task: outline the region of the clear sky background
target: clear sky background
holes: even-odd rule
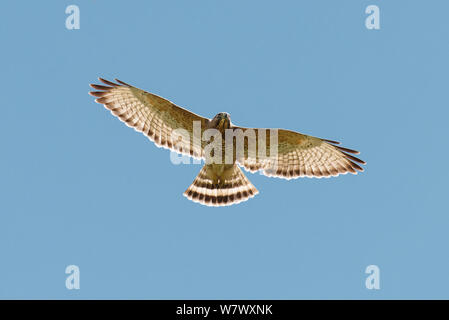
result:
[[[1,68],[0,183],[0,298],[160,298],[226,298],[283,299],[316,298],[331,299],[449,298],[448,119],[449,29],[447,19],[449,1],[353,1],[113,1],[0,1]],[[199,172],[201,165],[172,165],[169,151],[155,147],[147,138],[122,124],[88,94],[88,84],[97,82],[96,77],[117,78],[164,97],[199,114],[210,117],[221,111],[229,112],[235,125],[286,128],[324,138],[339,140],[344,146],[362,151],[360,157],[368,162],[365,173],[329,179],[280,180],[248,173],[248,177],[261,193],[245,203],[223,208],[209,208],[189,201],[181,195]],[[81,290],[65,289],[65,267],[72,264],[80,266]],[[65,8],[72,3],[80,7],[81,29],[67,31]],[[379,5],[381,30],[367,30],[365,23],[367,5]],[[369,264],[380,267],[380,290],[367,290],[365,269]]]

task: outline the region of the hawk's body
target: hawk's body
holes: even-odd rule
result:
[[[179,153],[206,160],[206,163],[192,184],[184,194],[187,198],[205,205],[222,206],[245,201],[259,192],[249,181],[240,169],[239,165],[252,172],[259,171],[266,175],[288,179],[302,177],[329,177],[350,172],[354,174],[364,169],[357,163],[366,163],[348,153],[357,154],[357,151],[340,147],[338,142],[318,138],[282,129],[277,129],[277,153],[268,157],[260,157],[259,153],[252,152],[248,142],[244,142],[242,155],[237,152],[235,143],[231,144],[232,162],[225,162],[225,130],[247,134],[254,133],[256,150],[263,149],[270,150],[272,133],[266,129],[255,129],[233,126],[227,113],[219,113],[212,119],[204,118],[177,106],[165,99],[132,86],[118,80],[114,83],[100,78],[105,85],[91,85],[97,91],[89,93],[99,98],[95,100],[102,104],[127,125],[143,133],[158,146],[170,149]],[[205,151],[207,141],[193,139],[195,132],[194,122],[200,123],[201,137],[206,129],[217,129],[222,139],[223,153],[219,163],[211,161],[212,156]],[[266,132],[266,137],[262,134]]]
[[[232,204],[244,201],[251,197],[255,196],[258,192],[257,190],[246,177],[236,163],[235,143],[233,143],[232,150],[233,155],[232,159],[232,163],[226,163],[225,152],[222,152],[221,158],[219,162],[214,164],[210,154],[204,153],[206,163],[195,180],[185,192],[184,195],[191,200],[197,202],[208,205],[223,205]],[[220,113],[207,123],[207,129],[217,129],[222,141],[221,148],[225,151],[225,131],[231,129],[231,122],[228,114],[224,113]]]

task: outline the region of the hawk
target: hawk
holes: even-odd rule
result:
[[[117,79],[113,82],[99,78],[103,84],[90,84],[97,91],[89,92],[96,100],[127,125],[144,134],[159,147],[167,148],[178,153],[205,160],[205,164],[193,182],[183,194],[189,199],[207,206],[224,206],[239,203],[255,196],[258,192],[239,167],[242,167],[251,172],[259,171],[266,176],[293,179],[301,177],[329,177],[349,173],[355,174],[364,170],[361,166],[367,163],[354,156],[358,151],[339,146],[339,142],[315,137],[288,130],[278,129],[247,128],[236,126],[231,122],[229,113],[219,113],[212,119],[202,117],[178,106],[163,98],[135,87]],[[232,154],[228,159],[214,148],[209,148],[206,139],[195,139],[195,129],[203,138],[207,130],[212,131],[210,140],[225,148],[225,154]],[[240,153],[237,147],[235,132],[244,136]],[[227,132],[231,133],[232,140],[230,144],[225,144]],[[270,149],[270,155],[264,156],[262,151]]]

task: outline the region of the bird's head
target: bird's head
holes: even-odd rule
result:
[[[211,122],[212,126],[213,127],[220,130],[229,129],[231,125],[230,115],[229,114],[225,112],[220,112],[222,113],[219,113],[213,118]]]

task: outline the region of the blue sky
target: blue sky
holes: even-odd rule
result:
[[[0,2],[2,116],[0,168],[0,298],[104,298],[171,299],[176,298],[333,299],[449,298],[449,246],[447,196],[448,120],[449,28],[447,24],[448,1],[218,1],[94,1]],[[181,195],[200,171],[200,165],[172,165],[169,151],[156,148],[148,139],[118,121],[86,93],[97,77],[117,78],[164,97],[199,114],[210,117],[221,111],[230,112],[233,123],[244,126],[285,128],[342,142],[344,146],[362,151],[360,157],[368,162],[365,173],[329,179],[302,179],[287,181],[248,173],[248,177],[261,193],[246,203],[224,208],[208,208],[189,201]],[[73,3],[80,7],[80,30],[65,29],[65,8]],[[367,5],[379,5],[381,30],[367,30],[365,23]],[[380,290],[367,290],[365,269],[369,264],[380,267]],[[67,290],[65,268],[73,264],[80,267],[80,290]]]

